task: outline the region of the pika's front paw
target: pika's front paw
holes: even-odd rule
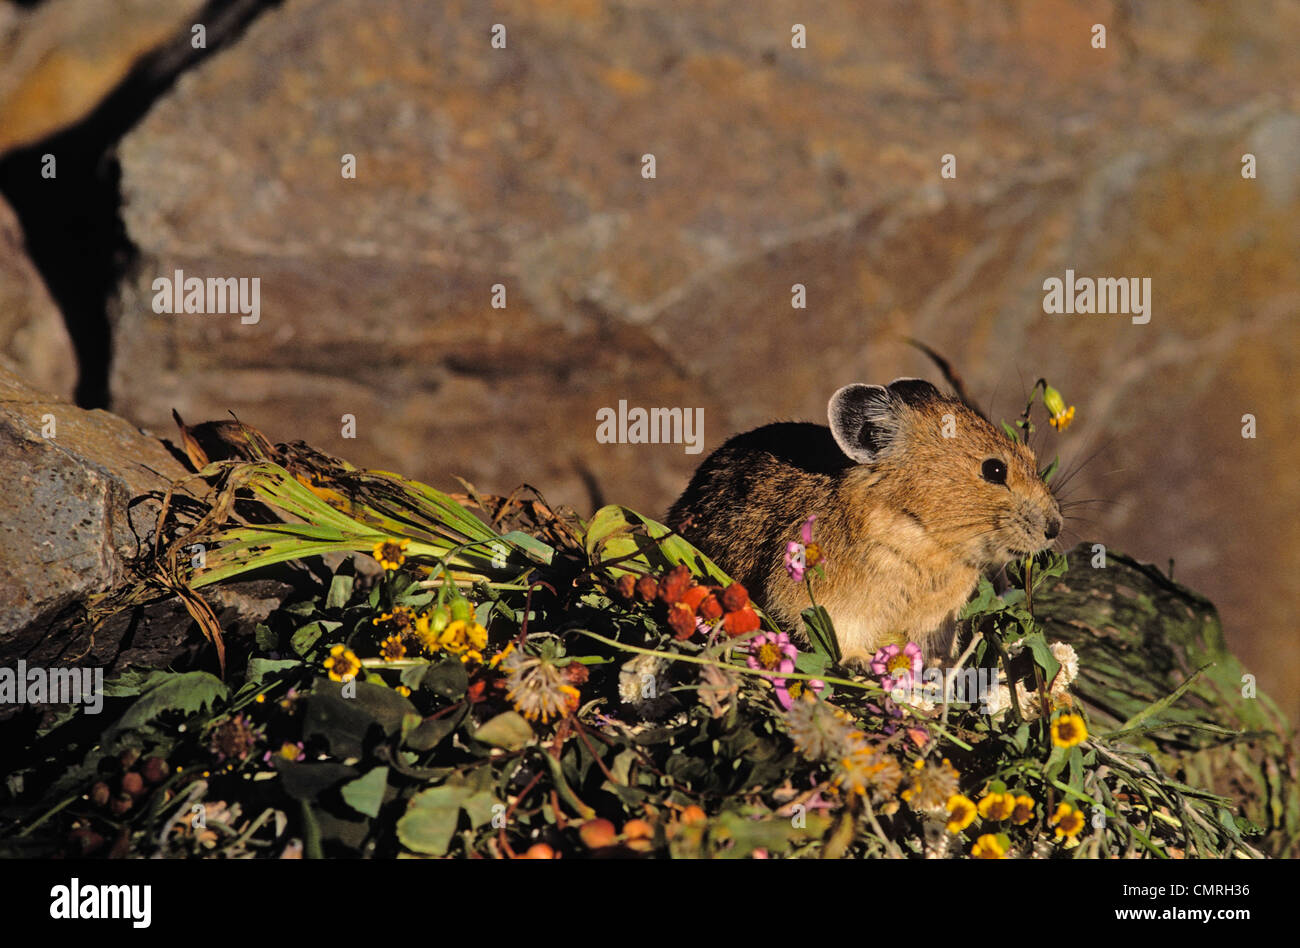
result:
[[[871,675],[870,666],[871,656],[864,653],[856,653],[842,657],[840,665],[854,677],[867,677]]]

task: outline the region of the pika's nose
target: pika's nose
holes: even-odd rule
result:
[[[1052,518],[1047,522],[1045,530],[1045,535],[1048,540],[1054,539],[1059,535],[1062,524],[1060,518]]]

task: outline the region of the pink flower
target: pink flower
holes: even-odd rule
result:
[[[909,689],[915,681],[919,680],[922,670],[922,652],[918,643],[908,642],[905,647],[894,644],[887,645],[875,653],[870,663],[871,672],[880,677],[881,686],[887,693],[899,688]]]
[[[815,514],[809,516],[803,523],[800,530],[802,542],[790,541],[787,545],[787,550],[784,556],[784,566],[794,582],[802,582],[806,571],[809,567],[815,565],[823,559],[820,548],[812,541],[812,526],[817,518]]]
[[[793,672],[798,652],[785,632],[771,633],[763,632],[746,643],[747,651],[746,662],[750,668],[764,670],[771,672],[788,674]],[[788,692],[786,678],[773,675],[770,678],[776,690],[776,696],[783,709],[789,709],[793,702]]]
[[[805,549],[804,545],[794,541],[789,541],[784,558],[784,565],[792,580],[796,582],[802,582],[806,568]]]

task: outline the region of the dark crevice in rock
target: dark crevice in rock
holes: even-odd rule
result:
[[[206,26],[206,49],[193,49],[189,27],[138,61],[119,85],[87,117],[41,141],[0,156],[0,191],[12,206],[23,227],[28,252],[62,313],[78,359],[77,405],[87,408],[106,408],[109,404],[109,373],[113,338],[108,310],[118,282],[136,255],[121,217],[120,169],[115,153],[116,145],[172,86],[180,75],[239,38],[254,18],[283,0],[210,0],[193,20]],[[42,158],[47,154],[55,155],[56,178],[42,178]]]

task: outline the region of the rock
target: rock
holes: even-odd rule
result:
[[[21,228],[9,205],[0,197],[0,352],[4,352],[22,377],[30,380],[39,389],[53,393],[63,399],[71,399],[76,383],[77,363],[72,344],[59,310],[25,252]]]
[[[5,485],[0,505],[0,666],[22,658],[31,664],[73,661],[115,669],[133,663],[161,668],[204,644],[185,608],[176,599],[119,613],[95,631],[84,626],[78,606],[91,595],[115,588],[125,579],[129,562],[151,544],[162,496],[173,479],[188,473],[162,443],[106,411],[85,411],[33,389],[8,368],[0,364],[0,399],[6,407],[0,418],[0,484]],[[245,631],[269,613],[291,587],[272,577],[262,577],[205,593],[229,635]]]
[[[139,57],[176,33],[204,5],[198,0],[120,0],[109,5],[93,0],[48,0],[23,13],[10,1],[0,5],[0,153],[37,141],[86,116],[126,75]]]
[[[917,336],[949,356],[995,418],[1017,415],[1033,379],[1046,374],[1079,411],[1069,433],[1042,432],[1041,449],[1074,464],[1103,448],[1070,487],[1103,505],[1076,507],[1076,533],[1098,536],[1149,561],[1177,560],[1177,575],[1220,603],[1233,649],[1300,715],[1300,655],[1276,650],[1277,631],[1295,626],[1295,595],[1259,596],[1258,588],[1289,590],[1300,548],[1295,471],[1300,400],[1284,397],[1299,331],[1292,315],[1300,284],[1294,109],[1277,89],[1295,88],[1299,68],[1286,37],[1300,28],[1300,10],[1281,1],[1191,15],[1175,0],[1123,7],[1052,0],[1012,8],[997,2],[884,7],[839,0],[802,13],[808,48],[791,48],[791,17],[775,4],[677,9],[625,3],[447,9],[415,0],[373,0],[362,17],[343,0],[300,0],[262,15],[235,47],[189,73],[121,143],[124,220],[141,260],[117,298],[113,408],[145,426],[163,426],[173,406],[193,422],[234,411],[278,441],[301,438],[331,453],[447,486],[453,474],[500,493],[528,480],[555,502],[591,509],[591,487],[648,513],[663,512],[701,458],[673,445],[603,445],[595,439],[596,411],[618,405],[704,408],[706,452],[731,434],[777,418],[821,418],[829,392],[842,382],[936,373],[897,336]],[[1152,320],[1044,315],[1042,282],[1071,268],[1081,274],[1152,278]],[[180,269],[191,276],[260,278],[260,318],[155,314],[153,281]],[[1241,154],[1255,150],[1260,178],[1241,178]],[[1245,413],[1271,434],[1241,438]],[[791,309],[793,284],[807,287],[808,309]],[[507,26],[507,48],[489,46],[494,22]],[[1095,22],[1109,26],[1105,50],[1090,45]],[[957,178],[939,177],[943,155],[955,156]],[[489,305],[495,283],[507,288],[506,309]],[[356,179],[341,177],[343,155],[356,156]],[[656,178],[641,177],[643,155],[656,156]]]
[[[123,577],[124,562],[140,554],[143,544],[149,542],[159,506],[152,504],[129,505],[133,499],[152,492],[160,497],[172,480],[188,472],[158,441],[102,410],[87,412],[32,389],[10,371],[0,372],[0,397],[7,407],[0,425],[0,483],[5,484],[5,514],[0,555],[0,634],[13,634],[91,593],[106,590]]]
[[[1278,856],[1291,852],[1300,827],[1300,771],[1296,757],[1295,730],[1270,698],[1258,690],[1240,661],[1228,650],[1214,605],[1190,590],[1172,581],[1157,567],[1111,552],[1105,570],[1076,566],[1035,594],[1034,614],[1042,621],[1048,642],[1063,641],[1075,648],[1080,673],[1070,690],[1087,709],[1090,729],[1100,735],[1119,730],[1132,720],[1138,721],[1126,741],[1152,752],[1160,766],[1186,783],[1240,801],[1236,812],[1261,828],[1263,838],[1251,842]],[[1151,714],[1148,709],[1186,684],[1179,700]],[[1094,554],[1086,547],[1070,551],[1073,563],[1088,565]],[[1235,738],[1225,742],[1224,733],[1235,733]]]

